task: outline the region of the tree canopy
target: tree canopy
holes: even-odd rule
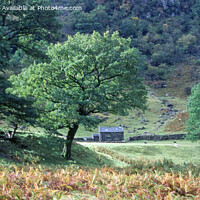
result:
[[[192,88],[192,92],[190,97],[189,99],[188,106],[189,114],[189,118],[186,124],[188,135],[187,133],[187,138],[193,141],[194,141],[200,138],[200,83]]]
[[[8,59],[10,54],[16,51],[17,48],[22,49],[26,53],[35,56],[39,56],[44,55],[37,47],[37,41],[43,39],[51,41],[55,38],[58,31],[60,25],[57,22],[56,17],[56,11],[49,11],[45,12],[37,9],[37,5],[50,5],[48,0],[31,1],[17,0],[6,1],[2,0],[0,2],[1,7],[0,20],[0,39],[1,47],[0,56],[0,70],[6,67],[5,64]],[[12,7],[19,5],[27,6],[27,10],[20,10],[12,9]],[[29,10],[30,6],[35,7],[35,10]],[[29,43],[29,45],[26,44]]]
[[[10,90],[13,94],[28,97],[32,96],[36,101],[38,108],[42,110],[41,115],[41,119],[43,126],[56,129],[66,127],[69,129],[67,141],[71,143],[80,123],[86,127],[91,127],[98,124],[99,120],[92,116],[92,113],[107,112],[123,115],[128,114],[128,110],[135,108],[146,109],[146,91],[141,78],[138,75],[138,68],[136,67],[137,59],[137,50],[134,48],[130,48],[130,39],[121,38],[117,32],[111,35],[107,31],[102,37],[97,31],[90,35],[86,35],[78,33],[73,36],[69,36],[67,41],[63,44],[51,45],[48,51],[48,55],[51,60],[50,63],[35,64],[24,70],[17,76],[12,76],[10,79],[14,87]]]
[[[0,16],[0,119],[5,119],[13,123],[14,121],[16,127],[18,122],[25,122],[29,119],[31,123],[33,121],[32,117],[37,115],[30,115],[35,112],[33,112],[32,101],[27,100],[18,98],[13,95],[9,95],[5,92],[7,87],[9,87],[9,84],[7,80],[11,73],[19,73],[19,69],[22,65],[23,56],[29,55],[30,57],[35,58],[36,63],[39,60],[43,60],[43,61],[47,59],[44,49],[44,45],[45,41],[55,41],[56,36],[60,26],[57,21],[56,16],[57,15],[55,11],[46,11],[46,12],[37,9],[37,5],[48,5],[50,4],[48,0],[31,1],[25,0],[9,0],[11,1],[0,0],[1,9]],[[19,6],[26,6],[27,9],[19,10],[15,8]],[[35,10],[31,10],[30,7],[35,7]]]

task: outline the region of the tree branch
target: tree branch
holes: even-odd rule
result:
[[[81,91],[85,91],[85,89],[79,81],[74,77],[70,75],[69,74],[69,78],[75,83],[79,85],[79,87],[83,90]]]

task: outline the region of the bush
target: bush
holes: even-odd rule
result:
[[[187,138],[193,141],[198,140],[196,139],[200,138],[200,84],[196,85],[192,88],[192,90],[191,95],[189,99],[188,106],[189,114],[189,118],[186,124],[186,129],[188,133],[186,138]]]
[[[186,87],[185,86],[184,91],[187,95],[191,95],[191,87]]]

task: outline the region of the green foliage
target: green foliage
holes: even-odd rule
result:
[[[134,20],[126,18],[127,19],[122,20],[122,23],[120,27],[120,34],[124,37],[126,38],[127,37],[131,36],[136,37],[136,23],[135,25]]]
[[[7,67],[4,63],[9,58],[10,50],[15,53],[16,49],[21,49],[28,54],[41,57],[42,55],[45,56],[36,46],[37,45],[37,41],[43,39],[52,41],[55,37],[57,33],[59,26],[55,18],[56,14],[55,11],[51,11],[45,12],[41,10],[36,9],[32,11],[30,10],[16,11],[18,10],[10,10],[2,9],[0,16],[1,23],[0,28],[0,42],[2,47],[0,57],[4,59],[1,63],[0,69]],[[6,7],[19,5],[23,5],[28,7],[33,6],[37,7],[39,5],[49,5],[49,1],[45,0],[35,1],[31,1],[13,0],[10,5],[9,1],[8,1],[0,0],[1,8]],[[29,43],[29,45],[26,44]]]
[[[57,22],[56,17],[55,19],[56,13],[55,11],[47,11],[38,10],[37,6],[45,5],[49,5],[49,1],[45,0],[33,1],[28,1],[16,0],[8,1],[0,0],[1,9],[0,18],[0,88],[0,118],[5,120],[8,125],[14,125],[15,129],[20,124],[28,122],[33,122],[36,115],[33,106],[32,108],[33,100],[21,98],[6,93],[6,88],[10,86],[7,80],[11,73],[19,73],[21,69],[33,63],[34,57],[36,63],[46,60],[47,62],[47,57],[45,54],[46,41],[55,41],[55,38],[57,38],[57,33],[60,26]],[[10,6],[17,6],[22,5],[27,6],[28,10],[24,10],[18,11]],[[30,6],[35,6],[35,10],[29,10]]]
[[[189,99],[188,106],[189,114],[189,118],[186,124],[188,134],[186,138],[191,140],[194,141],[200,138],[200,84],[197,85],[196,85],[192,88],[192,92],[190,97]]]
[[[0,71],[1,71],[6,67],[4,66],[8,65],[8,61],[9,55],[11,51],[11,47],[9,46],[9,42],[7,41],[5,35],[4,37],[5,33],[5,29],[4,31],[1,27],[0,30]]]
[[[153,66],[149,66],[147,70],[146,69],[146,74],[150,79],[151,81],[158,80],[163,80],[164,78],[165,72],[166,74],[166,69],[161,67],[161,68]]]
[[[136,108],[145,109],[146,97],[146,91],[141,78],[138,77],[138,70],[135,66],[137,61],[136,55],[137,53],[136,49],[130,47],[130,40],[126,39],[120,38],[118,33],[115,33],[110,36],[109,31],[102,36],[95,32],[91,35],[87,35],[77,34],[73,37],[69,36],[67,41],[63,44],[57,44],[49,48],[48,55],[51,59],[51,63],[44,63],[32,65],[28,69],[24,69],[18,76],[13,76],[9,79],[13,84],[13,89],[8,90],[14,94],[22,96],[33,96],[37,100],[36,104],[42,109],[41,118],[42,122],[46,127],[56,129],[60,127],[65,127],[72,126],[76,123],[82,124],[87,127],[93,126],[101,122],[90,114],[92,113],[109,111],[118,114],[125,115],[129,109]]]
[[[11,94],[7,94],[6,92],[6,88],[10,87],[10,83],[2,76],[0,76],[0,86],[1,90],[0,101],[0,119],[6,122],[4,124],[4,128],[5,130],[6,126],[8,131],[11,127],[15,132],[17,129],[19,125],[23,126],[26,124],[34,124],[37,117],[37,115],[36,111],[33,106],[33,100],[31,99],[20,98],[15,96]]]
[[[184,35],[180,38],[179,38],[177,42],[179,49],[180,47],[184,54],[185,53],[191,53],[195,52],[196,46],[196,40],[197,40],[196,36],[194,36],[190,34],[186,35]]]
[[[85,33],[91,33],[95,30],[101,33],[105,32],[109,28],[110,32],[118,31],[122,37],[130,37],[132,41],[132,45],[140,50],[143,54],[147,56],[147,61],[153,66],[158,67],[161,63],[166,64],[174,68],[174,64],[182,62],[184,58],[191,56],[198,56],[200,38],[199,34],[200,26],[199,22],[200,18],[199,11],[199,1],[184,1],[180,0],[174,1],[167,0],[163,1],[159,0],[150,1],[142,0],[125,0],[127,1],[115,0],[110,1],[100,0],[95,2],[93,1],[90,2],[90,9],[88,9],[86,5],[88,3],[81,0],[77,0],[75,4],[84,6],[82,11],[70,13],[65,19],[64,26],[68,26],[69,34],[78,32]]]

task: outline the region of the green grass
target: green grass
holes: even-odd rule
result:
[[[72,147],[72,155],[73,161],[66,161],[61,155],[64,142],[63,138],[50,135],[46,135],[41,133],[30,134],[24,133],[16,136],[16,141],[14,142],[0,140],[0,164],[4,164],[8,165],[16,163],[20,165],[29,164],[37,164],[55,167],[53,166],[59,165],[64,167],[71,165],[79,166],[100,167],[107,165],[108,166],[124,168],[129,164],[122,157],[135,160],[140,159],[148,159],[154,161],[161,159],[172,159],[173,162],[177,164],[186,163],[190,162],[196,164],[200,164],[200,160],[199,156],[200,152],[200,142],[193,143],[188,141],[178,141],[179,148],[175,148],[173,145],[173,141],[147,141],[147,144],[144,144],[144,141],[140,141],[125,143],[74,143]],[[100,146],[104,150],[97,151]]]
[[[112,143],[96,143],[98,144],[90,143],[81,143],[84,145],[91,148],[98,147],[103,147],[110,151],[109,154],[111,155],[115,153],[119,154],[120,156],[124,156],[131,159],[148,159],[156,161],[156,160],[163,159],[172,159],[173,162],[177,164],[188,163],[192,162],[190,163],[200,164],[200,142],[194,143],[187,141],[178,141],[178,143],[179,147],[177,148],[173,146],[173,141],[165,141],[161,142],[161,141],[158,142],[148,141],[147,144],[144,144],[144,141],[137,141],[139,142],[125,143],[118,144]]]
[[[73,143],[72,148],[72,155],[73,161],[68,161],[61,156],[62,150],[64,143],[64,139],[59,137],[40,133],[36,132],[37,133],[24,133],[16,135],[15,141],[11,142],[6,140],[0,140],[0,164],[8,165],[17,164],[21,165],[32,164],[37,164],[55,167],[53,166],[59,165],[63,167],[71,165],[79,166],[100,167],[107,165],[108,166],[116,166],[123,167],[124,163],[116,159],[112,159],[107,155],[99,154],[88,148],[76,143]]]

